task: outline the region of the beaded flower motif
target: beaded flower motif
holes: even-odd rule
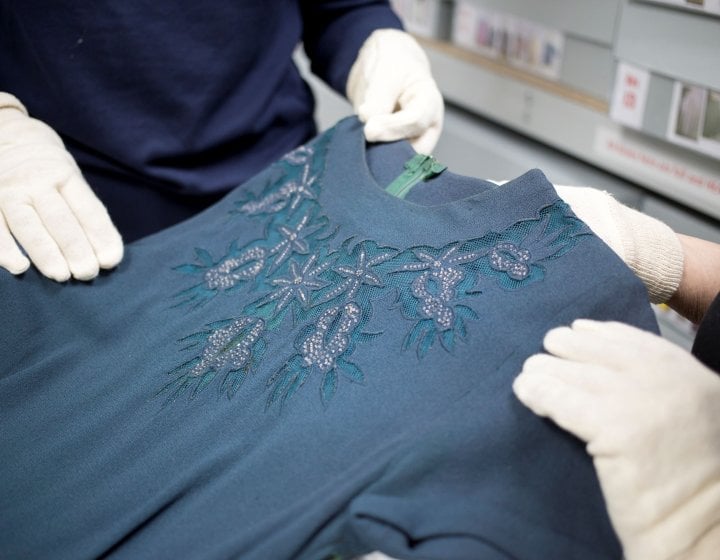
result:
[[[175,295],[176,307],[201,305],[220,295],[233,298],[240,287],[249,284],[258,295],[229,317],[206,325],[203,329],[180,340],[191,357],[168,373],[174,378],[162,389],[169,403],[188,391],[191,399],[217,379],[220,392],[231,398],[249,376],[260,370],[266,356],[290,353],[268,376],[266,408],[283,406],[314,378],[323,404],[328,406],[339,390],[341,379],[357,385],[365,385],[367,378],[362,366],[351,359],[358,344],[378,344],[383,331],[370,331],[373,304],[395,291],[397,308],[410,324],[401,350],[414,350],[420,360],[437,346],[450,353],[468,336],[468,322],[479,320],[483,293],[494,285],[510,291],[543,279],[546,262],[564,255],[589,231],[583,223],[570,215],[569,207],[560,201],[541,210],[535,217],[515,223],[504,230],[468,240],[457,240],[442,247],[418,246],[403,248],[385,247],[372,240],[336,239],[338,229],[323,215],[318,199],[329,133],[285,156],[272,170],[260,193],[238,202],[232,213],[248,220],[264,220],[264,236],[241,246],[237,240],[230,243],[227,254],[216,261],[206,249],[195,249],[196,263],[180,265],[175,270],[196,279],[196,283]],[[266,352],[273,343],[273,353]]]

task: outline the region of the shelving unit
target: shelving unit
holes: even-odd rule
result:
[[[551,80],[516,65],[510,56],[498,56],[498,48],[489,55],[482,50],[454,44],[458,21],[426,23],[423,28],[436,30],[436,37],[418,37],[429,56],[437,80],[447,101],[472,114],[494,121],[673,201],[711,220],[720,220],[720,137],[717,158],[692,148],[692,141],[679,146],[667,131],[673,117],[675,82],[682,81],[720,93],[720,18],[663,4],[628,0],[547,0],[527,3],[521,0],[459,0],[453,3],[456,12],[463,6],[465,16],[476,8],[487,21],[510,20],[497,28],[536,24],[551,27],[564,35],[564,51],[558,76]],[[622,62],[646,74],[644,109],[635,128],[612,117],[617,66]],[[424,10],[423,14],[452,14],[445,1],[434,1],[445,6],[445,10]],[[433,4],[431,0],[416,0],[415,4]]]
[[[570,87],[527,74],[501,63],[438,41],[422,39],[432,65],[435,76],[447,100],[471,112],[502,124],[530,137],[696,210],[714,219],[720,219],[720,162],[623,126],[609,119],[607,102]]]

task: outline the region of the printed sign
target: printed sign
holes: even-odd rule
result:
[[[620,61],[618,64],[610,111],[610,118],[619,123],[637,129],[641,129],[645,110],[650,75],[648,71]]]

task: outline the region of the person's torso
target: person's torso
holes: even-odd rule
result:
[[[110,173],[131,182],[182,193],[208,193],[229,190],[314,134],[312,96],[291,60],[292,52],[301,39],[302,23],[298,2],[286,0],[266,2],[144,2],[72,2],[52,3],[30,0],[0,2],[0,90],[15,94],[35,117],[42,120],[59,132],[91,183],[95,174]]]

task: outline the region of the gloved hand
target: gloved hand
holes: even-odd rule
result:
[[[378,142],[408,139],[418,153],[430,154],[434,148],[441,132],[444,112],[443,98],[431,74],[429,62],[425,53],[412,36],[405,32],[393,29],[381,29],[375,31],[366,39],[350,72],[346,88],[347,97],[363,123],[366,139],[370,142]]]
[[[670,299],[677,289],[682,278],[683,268],[683,250],[679,239],[672,229],[658,220],[618,203],[609,193],[600,190],[584,187],[555,186],[556,191],[565,202],[569,204],[575,214],[582,220],[627,264],[646,286],[652,303],[665,303]]]
[[[655,335],[621,323],[577,320],[571,326],[549,330],[543,342],[550,355],[540,354],[528,358],[513,387],[518,398],[538,415],[546,416],[587,443],[587,449],[593,458],[612,522],[622,542],[627,560],[716,560],[720,545],[720,378],[684,350]]]
[[[0,92],[0,266],[15,274],[23,273],[32,261],[43,275],[58,281],[66,281],[72,276],[81,280],[93,279],[101,268],[112,268],[122,260],[123,248],[121,237],[113,225],[103,204],[99,201],[85,181],[73,158],[66,150],[59,136],[47,125],[36,119],[29,117],[25,108],[14,96]],[[17,244],[22,246],[30,260],[24,256]]]

